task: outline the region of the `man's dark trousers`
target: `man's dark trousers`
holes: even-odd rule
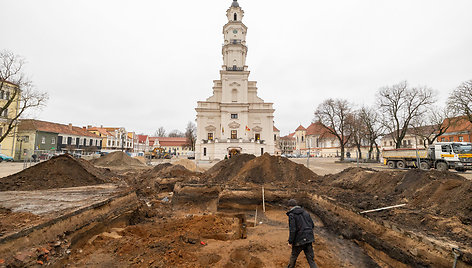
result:
[[[312,245],[312,243],[308,243],[303,245],[297,246],[293,245],[290,260],[290,262],[287,268],[295,268],[296,261],[301,251],[304,251],[305,256],[308,262],[310,268],[317,268],[317,266],[315,262],[314,261],[314,253]]]

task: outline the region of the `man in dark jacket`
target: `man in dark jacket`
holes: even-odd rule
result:
[[[286,213],[289,219],[289,229],[290,233],[288,243],[292,246],[292,250],[291,254],[290,261],[288,268],[294,268],[298,257],[302,250],[304,251],[307,260],[309,264],[310,268],[318,268],[314,260],[314,253],[312,245],[314,241],[314,236],[313,231],[314,225],[312,220],[310,216],[304,209],[297,205],[296,200],[290,199],[287,204],[292,208]]]

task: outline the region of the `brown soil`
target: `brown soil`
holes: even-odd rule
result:
[[[404,171],[377,171],[358,168],[349,168],[340,173],[325,176],[314,183],[319,186],[316,192],[327,196],[361,211],[400,204],[407,204],[404,208],[369,213],[367,216],[396,223],[404,228],[423,232],[431,235],[447,237],[456,241],[472,246],[471,224],[472,220],[472,182],[456,174],[448,172],[412,170]]]
[[[183,166],[187,169],[193,172],[201,171],[198,169],[194,161],[193,161],[186,159],[181,159],[172,163],[175,165],[179,165]]]
[[[225,183],[229,185],[240,186],[255,184],[268,184],[283,187],[297,187],[310,182],[318,178],[316,174],[302,164],[297,164],[286,158],[278,156],[272,156],[266,153],[263,156],[255,158],[254,156],[246,155],[240,155],[227,160],[222,161],[206,172],[205,173],[206,181],[214,183]]]
[[[116,151],[118,152],[113,152],[105,155],[99,158],[89,161],[95,165],[105,167],[122,167],[126,168],[133,167],[144,167],[145,165],[144,163],[137,159],[131,157],[125,153],[120,151]]]
[[[42,218],[39,216],[26,212],[13,212],[9,209],[0,207],[0,237],[7,233],[12,231],[21,229],[27,226],[31,226],[40,222]]]
[[[234,235],[239,229],[239,223],[237,219],[208,215],[201,216],[175,217],[170,219],[164,218],[156,222],[140,224],[116,231],[118,236],[100,235],[92,241],[79,252],[74,252],[66,263],[74,263],[75,267],[102,266],[104,259],[111,259],[115,267],[206,267],[219,260],[218,255],[212,256],[207,255],[203,256],[198,253],[206,244],[210,240],[226,241],[235,239]],[[100,264],[95,263],[98,259]]]
[[[67,154],[54,157],[49,160],[33,166],[18,173],[2,178],[0,186],[0,191],[21,191],[40,190],[56,188],[60,188],[84,186],[106,183],[111,175],[110,170],[100,169],[95,167],[84,160],[78,160]]]

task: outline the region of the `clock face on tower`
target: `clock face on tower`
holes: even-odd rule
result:
[[[234,31],[233,29],[233,33],[236,34],[239,32],[235,29]]]

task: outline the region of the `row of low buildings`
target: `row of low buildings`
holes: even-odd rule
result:
[[[22,119],[15,128],[0,144],[0,153],[13,157],[16,160],[28,159],[35,155],[38,157],[45,157],[55,153],[67,153],[85,155],[103,152],[124,151],[134,155],[143,155],[147,152],[151,151],[156,147],[163,148],[166,152],[176,155],[185,155],[190,150],[185,137],[153,137],[146,135],[141,135],[128,131],[122,127],[95,127],[91,126],[83,127],[74,126],[71,124],[63,124],[31,119]]]
[[[280,137],[277,144],[281,154],[287,155],[291,154],[300,155],[305,155],[309,154],[313,157],[336,157],[340,155],[340,145],[336,136],[330,133],[320,122],[316,122],[311,124],[306,128],[301,125],[293,132],[286,136]],[[464,118],[445,119],[448,120],[453,120],[446,132],[433,141],[435,142],[472,142],[472,124]],[[409,129],[405,137],[402,142],[402,148],[425,148],[426,145],[424,135],[419,135],[417,130],[413,129]],[[385,135],[378,144],[381,150],[395,149],[395,143],[393,139],[390,135]],[[355,157],[358,149],[353,146],[346,146],[346,152]],[[366,143],[361,149],[363,155],[366,156],[369,149]],[[423,133],[431,133],[434,131],[428,130]],[[434,137],[435,134],[431,134],[430,138]]]

